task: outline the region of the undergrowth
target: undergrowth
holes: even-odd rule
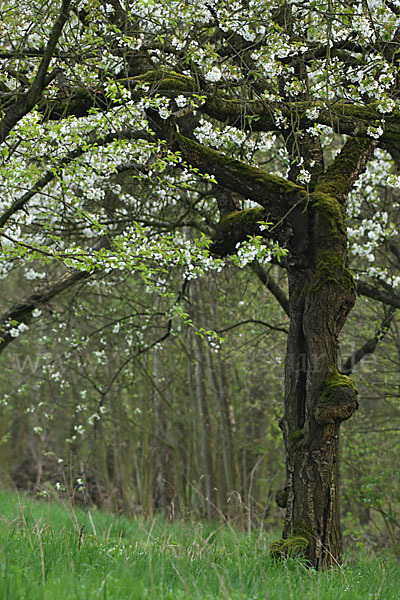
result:
[[[321,573],[308,568],[299,560],[289,559],[284,562],[273,562],[268,551],[272,540],[264,531],[250,534],[240,533],[229,527],[199,523],[167,523],[160,519],[129,519],[94,510],[86,511],[55,501],[45,503],[8,493],[0,493],[0,596],[1,600],[116,599],[142,600],[147,599],[167,600],[194,599],[292,600],[300,598],[306,600],[399,600],[400,564],[388,554],[370,554],[365,548],[347,557],[343,566]]]

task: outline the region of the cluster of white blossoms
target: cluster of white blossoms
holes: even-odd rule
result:
[[[218,66],[214,66],[205,74],[205,78],[210,82],[218,82],[221,78],[222,77],[222,73],[219,67]]]
[[[298,176],[297,179],[300,183],[307,185],[311,180],[311,174],[307,169],[303,168],[300,171]]]
[[[366,170],[356,182],[348,202],[348,222],[347,229],[349,241],[350,256],[357,267],[355,273],[356,277],[368,276],[378,278],[395,287],[400,284],[400,277],[391,271],[387,266],[387,253],[385,249],[388,241],[396,238],[398,234],[396,225],[392,222],[388,209],[393,213],[399,209],[395,202],[390,201],[388,208],[385,208],[385,196],[381,194],[382,189],[396,193],[400,190],[400,181],[397,177],[390,174],[391,164],[390,156],[381,150],[375,150],[375,160],[370,162]],[[370,217],[364,216],[369,213]]]
[[[309,108],[305,111],[306,117],[310,119],[310,120],[314,120],[317,119],[321,111],[321,107],[316,106],[312,106],[314,107]]]
[[[369,126],[367,129],[367,134],[371,137],[375,139],[378,139],[383,135],[384,131],[383,127],[380,125],[376,126],[378,127]]]
[[[188,100],[185,96],[181,94],[175,98],[175,102],[179,108],[182,108],[188,105]]]
[[[217,127],[207,119],[203,118],[199,120],[199,125],[194,131],[194,135],[199,142],[205,145],[227,152],[236,154],[240,149],[240,157],[251,164],[257,164],[257,153],[263,153],[268,151],[273,147],[276,142],[276,134],[269,132],[257,132],[256,135],[250,136],[242,130],[232,126],[226,126],[221,129]],[[249,120],[251,123],[251,116]]]
[[[8,330],[9,335],[14,338],[18,337],[20,334],[26,332],[29,328],[29,326],[25,323],[22,322],[18,324],[18,325],[10,327]]]
[[[247,141],[247,135],[242,131],[233,127],[227,126],[222,131],[209,121],[202,118],[198,127],[194,131],[194,135],[199,142],[215,148],[222,148],[225,144],[225,146],[230,143],[236,146],[241,146]]]

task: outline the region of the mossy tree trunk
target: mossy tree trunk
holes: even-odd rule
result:
[[[284,416],[281,421],[286,451],[286,487],[277,496],[278,503],[286,508],[283,538],[302,536],[309,541],[305,553],[312,565],[318,569],[337,564],[341,558],[342,547],[339,508],[339,472],[338,468],[339,432],[341,422],[351,417],[358,406],[356,390],[350,378],[337,371],[338,336],[355,301],[355,286],[347,265],[347,243],[344,219],[344,202],[356,175],[363,167],[370,151],[368,142],[349,141],[336,163],[315,187],[306,211],[297,217],[296,234],[291,242],[288,263],[290,322],[286,359]]]
[[[308,542],[306,556],[317,569],[340,561],[342,547],[339,516],[338,487],[338,451],[340,423],[351,416],[357,407],[356,392],[350,381],[337,373],[337,338],[347,313],[354,301],[354,286],[344,287],[341,282],[328,282],[313,290],[314,271],[310,268],[289,272],[291,317],[287,348],[284,415],[281,421],[286,451],[286,486],[282,504],[286,506],[286,512],[283,537],[302,535]]]

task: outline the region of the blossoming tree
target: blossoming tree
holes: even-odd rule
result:
[[[99,272],[134,270],[154,287],[154,275],[180,266],[187,281],[208,269],[219,268],[233,254],[241,267],[248,263],[266,280],[260,262],[276,261],[287,272],[288,296],[269,278],[267,285],[290,317],[286,362],[284,412],[281,422],[286,453],[286,485],[276,499],[286,511],[283,539],[299,536],[306,556],[317,569],[338,562],[342,553],[338,503],[338,449],[340,424],[357,410],[357,392],[349,376],[337,370],[338,337],[359,292],[397,308],[400,304],[393,268],[400,257],[396,237],[400,120],[398,108],[398,46],[400,39],[400,3],[386,1],[326,2],[307,1],[137,0],[36,2],[20,0],[1,4],[0,97],[2,277],[19,265],[28,280],[39,280],[34,290],[5,309],[2,319],[1,349],[30,327],[29,323],[55,295]],[[349,267],[349,248],[356,268],[365,274],[357,284]],[[373,197],[375,208],[369,219],[362,216],[362,206]],[[40,278],[50,270],[53,283],[40,285]],[[379,257],[382,246],[392,255],[391,263]],[[382,187],[393,195],[384,207]],[[188,235],[190,227],[203,234]]]

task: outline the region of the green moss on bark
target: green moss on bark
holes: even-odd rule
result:
[[[256,224],[260,221],[264,221],[268,218],[268,214],[266,210],[262,208],[253,208],[249,209],[234,211],[226,214],[222,216],[218,224],[218,228],[229,228],[246,224]]]
[[[299,535],[293,535],[286,539],[281,539],[277,541],[272,543],[270,547],[270,554],[274,560],[284,559],[289,557],[298,556],[304,553],[307,548],[309,544],[308,540],[304,537]]]
[[[328,400],[334,393],[339,387],[348,387],[357,394],[357,391],[354,383],[350,377],[346,375],[340,374],[336,369],[327,377],[323,385],[321,393],[321,398],[324,400]]]
[[[190,77],[177,73],[174,71],[165,71],[158,69],[159,70],[150,71],[132,78],[132,81],[145,84],[148,83],[158,83],[160,88],[168,90],[174,90],[184,92],[193,92],[198,91],[195,81]]]
[[[344,265],[343,260],[337,253],[328,251],[323,251],[319,253],[317,260],[317,268],[309,289],[311,293],[316,293],[327,285],[331,284],[338,285],[344,289],[352,292],[355,288],[355,287],[352,275],[349,269]]]
[[[176,135],[179,145],[187,151],[200,159],[205,164],[202,168],[207,169],[212,173],[217,173],[222,167],[225,171],[225,177],[229,177],[242,182],[244,187],[248,186],[250,191],[254,185],[263,186],[265,195],[276,200],[280,197],[286,197],[291,194],[296,195],[306,200],[307,196],[306,190],[301,186],[278,176],[266,172],[259,168],[255,167],[226,155],[218,151],[203,145],[178,133]],[[245,183],[247,178],[248,184]]]
[[[321,425],[326,425],[335,423],[339,423],[350,418],[358,407],[356,387],[350,377],[341,374],[335,369],[326,379],[321,389],[319,400],[314,410],[314,419]]]
[[[329,196],[340,204],[344,201],[353,183],[353,174],[359,164],[363,162],[361,158],[370,152],[373,141],[371,138],[363,139],[351,138],[346,143],[325,174],[322,178],[317,187],[317,193]]]
[[[329,235],[335,238],[345,235],[345,228],[343,211],[341,206],[333,194],[326,193],[318,190],[312,194],[311,198],[314,208],[318,211],[317,215],[325,235]]]
[[[296,429],[289,435],[289,440],[292,445],[293,446],[297,446],[301,444],[304,438],[304,430],[302,429]]]
[[[213,243],[210,249],[211,253],[217,256],[224,256],[236,252],[236,245],[246,240],[251,236],[258,236],[262,233],[260,229],[259,222],[268,220],[268,213],[263,207],[243,210],[234,210],[223,215],[217,225],[215,233],[213,237]]]

